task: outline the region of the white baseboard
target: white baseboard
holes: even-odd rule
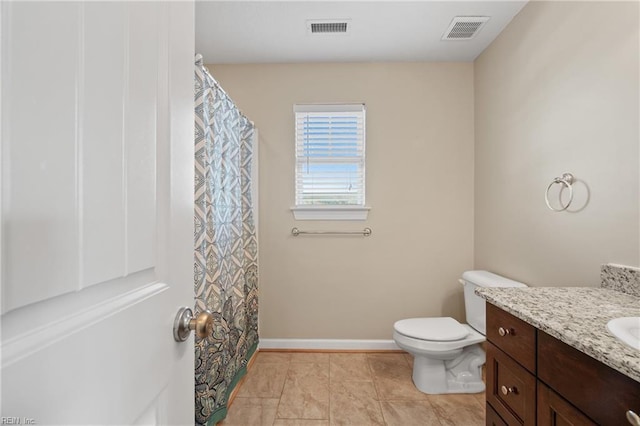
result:
[[[360,350],[365,351],[382,350],[380,351],[391,350],[389,351],[401,350],[393,340],[363,340],[341,339],[269,339],[261,338],[259,344],[259,349],[313,350],[351,350],[356,351]]]

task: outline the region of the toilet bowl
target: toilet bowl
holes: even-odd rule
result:
[[[474,293],[475,287],[526,287],[525,284],[502,277],[487,271],[466,271],[459,281],[464,287],[465,310],[469,324],[462,324],[450,317],[414,318],[399,320],[394,325],[393,337],[397,345],[414,356],[413,371],[413,382],[420,391],[430,394],[461,393],[476,393],[484,391],[485,385],[482,379],[482,367],[486,360],[485,353],[480,344],[485,341],[486,328],[485,311],[485,301]]]

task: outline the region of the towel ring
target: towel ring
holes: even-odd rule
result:
[[[572,185],[574,181],[574,176],[570,173],[563,173],[562,177],[558,177],[554,178],[547,188],[545,194],[545,200],[547,207],[551,210],[555,212],[560,212],[566,210],[570,206],[573,199],[573,190]],[[549,199],[549,191],[554,184],[561,184],[569,190],[569,199],[566,205],[562,206],[562,202],[560,199],[560,206],[563,208],[557,209],[551,206]]]

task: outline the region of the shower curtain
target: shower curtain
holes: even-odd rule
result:
[[[214,330],[211,336],[203,339],[195,337],[195,422],[199,425],[213,425],[225,417],[229,395],[239,380],[246,372],[246,365],[258,345],[257,244],[251,197],[251,165],[255,130],[253,123],[243,115],[198,59],[195,69],[195,245],[194,278],[196,314],[205,310],[212,311],[214,318]]]

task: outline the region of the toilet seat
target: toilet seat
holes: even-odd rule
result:
[[[420,340],[442,342],[448,342],[460,340],[466,338],[469,334],[469,330],[456,320],[450,317],[432,317],[430,318],[413,318],[397,321],[394,325],[395,331],[407,337]]]
[[[460,324],[467,331],[468,335],[462,339],[445,341],[428,340],[417,338],[407,336],[394,329],[393,334],[393,339],[399,347],[410,353],[430,353],[435,356],[439,357],[447,352],[460,350],[465,347],[478,343],[484,342],[486,338],[467,324]]]

